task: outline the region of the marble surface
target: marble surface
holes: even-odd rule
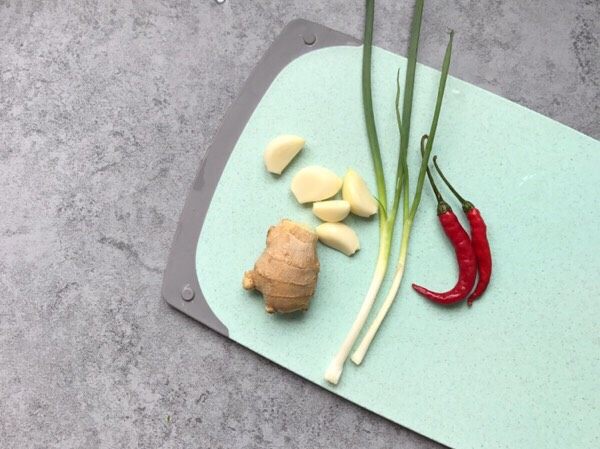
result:
[[[365,448],[437,448],[441,446],[344,401],[232,343],[168,307],[160,298],[161,278],[179,214],[196,169],[222,117],[254,65],[286,23],[299,16],[360,37],[363,17],[363,0],[300,1],[184,0],[41,2],[30,0],[0,0],[0,259],[0,446],[8,448]],[[445,46],[446,30],[452,26],[457,32],[452,74],[508,98],[600,139],[600,2],[596,0],[480,0],[441,0],[427,2],[420,61],[436,66]],[[380,0],[377,6],[376,44],[405,55],[411,2]]]

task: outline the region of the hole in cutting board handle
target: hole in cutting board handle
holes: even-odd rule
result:
[[[311,32],[308,32],[302,35],[303,40],[306,45],[311,46],[315,44],[317,39],[316,35],[315,34]]]

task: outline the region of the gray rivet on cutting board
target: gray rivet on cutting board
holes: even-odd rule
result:
[[[181,295],[182,299],[186,301],[190,301],[194,298],[195,294],[194,290],[192,288],[189,284],[187,284],[182,288],[181,293]]]
[[[313,33],[308,33],[304,35],[303,36],[303,40],[306,45],[314,45],[316,41],[316,35]]]
[[[216,0],[214,1],[218,4],[222,4],[225,3],[225,0]]]

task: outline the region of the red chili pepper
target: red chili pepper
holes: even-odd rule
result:
[[[469,294],[473,288],[476,279],[477,271],[477,267],[476,256],[469,237],[449,205],[443,199],[433,180],[433,178],[428,168],[427,174],[438,203],[437,212],[440,223],[446,235],[451,242],[454,248],[459,269],[459,277],[455,286],[450,290],[446,292],[434,292],[421,286],[414,284],[412,286],[417,292],[429,299],[439,304],[447,305],[456,303],[465,299]],[[428,135],[424,135],[421,141],[421,152],[423,149]]]
[[[480,297],[485,291],[490,281],[492,269],[492,259],[491,252],[487,235],[487,230],[485,222],[478,209],[470,202],[465,200],[454,188],[446,178],[437,163],[437,155],[433,159],[437,172],[449,188],[461,203],[463,209],[470,223],[472,244],[477,258],[478,266],[479,279],[475,289],[468,299],[468,306],[472,305],[473,301]]]

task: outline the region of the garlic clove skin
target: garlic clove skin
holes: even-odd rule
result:
[[[264,152],[264,162],[267,170],[272,173],[280,175],[289,164],[303,148],[305,144],[305,140],[299,136],[293,135],[280,135],[269,142]]]
[[[316,233],[320,241],[326,245],[341,252],[347,256],[353,255],[356,251],[360,249],[360,245],[358,237],[354,231],[348,226],[342,223],[324,223],[316,227]]]
[[[294,177],[291,184],[291,189],[298,202],[302,204],[310,202],[321,201],[334,196],[338,193],[342,186],[343,181],[335,173],[328,169],[320,166],[309,166],[300,170]]]

